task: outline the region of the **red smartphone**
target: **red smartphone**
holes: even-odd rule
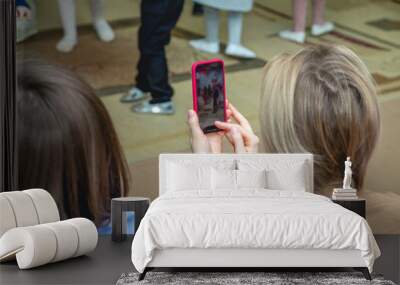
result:
[[[200,126],[204,133],[207,133],[221,131],[214,124],[215,121],[226,121],[226,96],[224,70],[224,62],[219,59],[211,59],[213,60],[195,62],[192,66],[192,82],[193,104],[193,108],[198,114]]]

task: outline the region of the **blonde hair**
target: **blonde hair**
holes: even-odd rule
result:
[[[315,189],[319,192],[328,187],[340,185],[343,177],[344,162],[349,155],[353,162],[353,185],[359,189],[362,187],[367,165],[377,141],[380,129],[380,116],[375,85],[374,81],[367,68],[357,55],[347,48],[342,46],[316,46],[303,49],[293,55],[282,54],[274,58],[265,66],[263,76],[260,117],[261,127],[261,144],[265,152],[282,152],[286,153],[309,152],[314,154]]]

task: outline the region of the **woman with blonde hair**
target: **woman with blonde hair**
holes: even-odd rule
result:
[[[316,46],[303,49],[292,55],[280,54],[267,63],[263,72],[261,102],[260,101],[261,151],[269,153],[295,153],[308,152],[314,155],[315,186],[316,192],[325,193],[341,183],[343,174],[343,163],[349,155],[352,159],[353,181],[352,185],[358,189],[362,188],[367,165],[375,148],[380,131],[380,115],[375,84],[373,79],[367,68],[360,58],[348,48],[341,46]],[[194,152],[217,152],[221,150],[222,137],[225,135],[232,144],[236,152],[258,152],[258,139],[247,120],[231,105],[228,113],[238,124],[231,121],[214,123],[223,132],[206,135],[199,133],[197,115],[190,109],[188,121],[192,134],[192,146]]]

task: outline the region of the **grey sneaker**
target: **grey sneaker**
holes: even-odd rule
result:
[[[128,92],[127,94],[122,97],[121,97],[120,101],[123,103],[129,103],[138,101],[144,98],[147,94],[140,89],[136,87],[132,87]]]
[[[171,101],[162,103],[150,104],[149,101],[144,101],[142,102],[137,104],[132,107],[132,111],[134,112],[143,113],[148,113],[166,115],[171,115],[175,113],[175,109],[173,104]]]

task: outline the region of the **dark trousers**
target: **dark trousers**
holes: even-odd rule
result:
[[[184,0],[141,0],[141,24],[138,35],[140,58],[137,66],[138,72],[136,79],[136,86],[140,89],[146,92],[150,92],[152,97],[150,103],[158,103],[170,101],[173,94],[173,90],[168,79],[168,69],[165,51],[165,46],[169,44],[171,36],[171,31],[176,24],[182,11]]]

